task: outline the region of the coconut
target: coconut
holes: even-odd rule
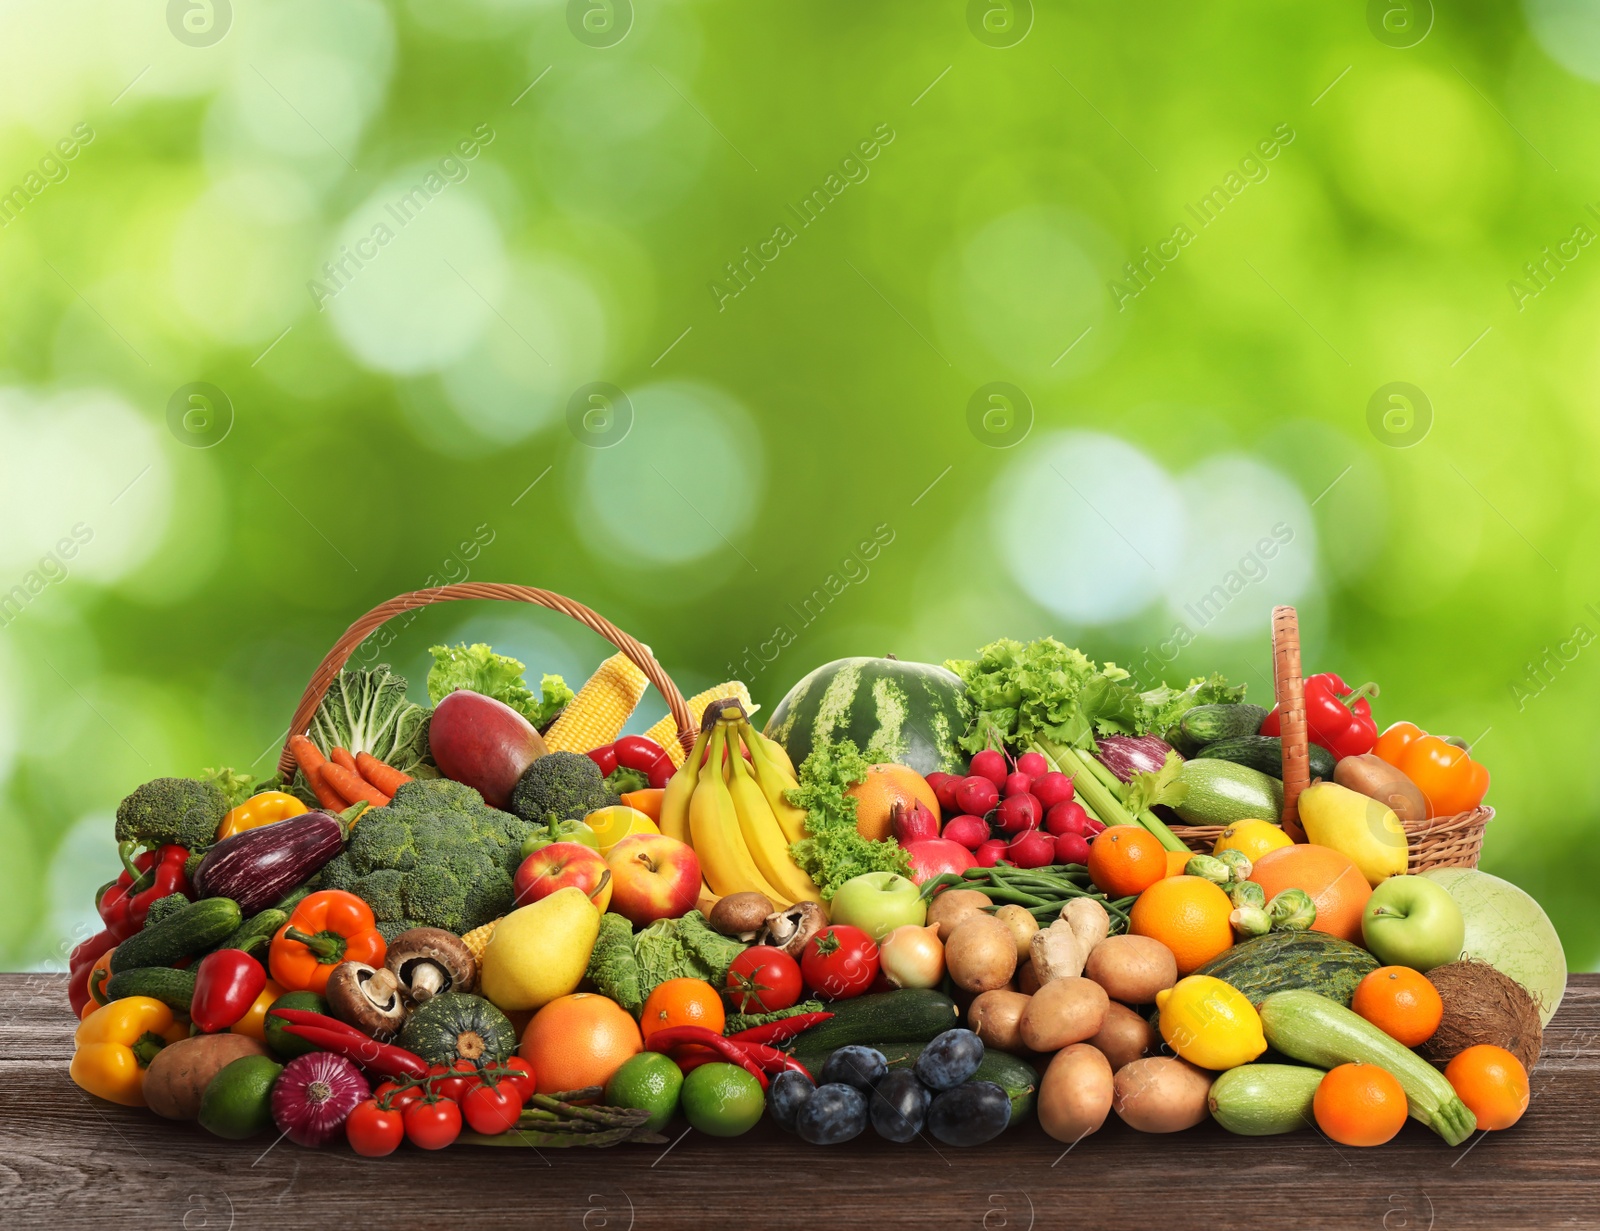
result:
[[[1537,1004],[1521,984],[1487,963],[1470,958],[1433,968],[1425,974],[1438,991],[1443,1002],[1443,1016],[1437,1031],[1419,1049],[1425,1058],[1441,1068],[1466,1048],[1480,1044],[1492,1044],[1512,1052],[1530,1072],[1540,1053],[1542,1030]]]

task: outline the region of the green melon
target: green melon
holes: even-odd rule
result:
[[[1361,947],[1317,931],[1279,931],[1237,943],[1193,973],[1219,978],[1239,990],[1254,1004],[1277,991],[1297,989],[1310,990],[1348,1007],[1359,982],[1380,965],[1374,957]]]
[[[969,709],[961,679],[941,666],[885,658],[853,657],[824,664],[801,679],[779,703],[766,724],[764,734],[780,744],[798,769],[812,749],[850,739],[870,763],[897,762],[925,775],[936,771],[962,773],[968,761],[957,742],[969,723]]]

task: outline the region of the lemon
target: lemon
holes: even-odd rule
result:
[[[1224,829],[1214,845],[1213,856],[1225,850],[1238,850],[1244,854],[1254,863],[1270,851],[1293,844],[1293,840],[1280,826],[1261,819],[1245,819],[1234,822]]]
[[[584,821],[594,832],[599,844],[599,852],[603,857],[623,838],[632,834],[656,834],[660,832],[655,822],[642,812],[624,805],[618,805],[599,809],[585,816]]]
[[[1260,1016],[1243,993],[1224,981],[1210,976],[1191,975],[1179,981],[1174,987],[1158,993],[1156,999],[1161,1034],[1166,1042],[1184,1059],[1201,1068],[1221,1071],[1250,1062],[1267,1049]]]

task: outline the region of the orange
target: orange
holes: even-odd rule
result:
[[[588,993],[576,993],[553,1000],[537,1011],[522,1034],[518,1054],[533,1066],[538,1092],[547,1094],[605,1084],[627,1059],[643,1050],[639,1029],[629,1013],[607,997]]]
[[[895,763],[882,763],[869,766],[865,778],[845,792],[857,800],[857,827],[860,835],[870,840],[882,840],[891,837],[892,814],[896,804],[909,808],[913,802],[921,802],[933,815],[936,820],[942,820],[938,800],[933,790],[922,776],[908,767]]]
[[[1165,876],[1169,877],[1183,875],[1188,862],[1193,856],[1194,852],[1185,850],[1180,852],[1176,851],[1166,851],[1166,867]]]
[[[1314,1095],[1313,1110],[1318,1125],[1327,1136],[1340,1144],[1357,1147],[1383,1145],[1397,1134],[1407,1118],[1408,1106],[1404,1090],[1395,1077],[1377,1065],[1356,1062],[1336,1066],[1324,1076]]]
[[[1310,895],[1316,908],[1316,918],[1312,928],[1356,944],[1362,944],[1362,914],[1372,889],[1350,857],[1330,848],[1311,844],[1296,844],[1267,852],[1254,865],[1249,879],[1261,885],[1268,901],[1285,888],[1300,888]]]
[[[1156,837],[1139,825],[1121,825],[1105,829],[1091,842],[1088,868],[1093,884],[1114,898],[1139,894],[1167,875],[1167,852]]]
[[[1433,984],[1422,973],[1407,967],[1388,965],[1366,975],[1356,989],[1350,1007],[1358,1015],[1408,1047],[1416,1047],[1431,1037],[1439,1027],[1443,1012],[1442,999]]]
[[[1182,875],[1162,879],[1143,891],[1130,912],[1129,932],[1158,940],[1173,952],[1180,976],[1189,974],[1232,946],[1234,937],[1230,919],[1233,906],[1227,894],[1215,884],[1200,877]]]
[[[656,1031],[675,1026],[700,1026],[721,1035],[725,1027],[725,1011],[721,997],[711,984],[695,978],[674,978],[657,985],[646,1000],[641,1013],[641,1028],[646,1043]]]
[[[1525,1068],[1515,1055],[1495,1045],[1481,1044],[1466,1048],[1449,1062],[1444,1074],[1457,1095],[1475,1115],[1479,1130],[1496,1130],[1508,1128],[1519,1120],[1530,1103],[1529,1081]]]

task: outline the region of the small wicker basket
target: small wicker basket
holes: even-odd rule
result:
[[[1283,755],[1284,804],[1280,823],[1298,841],[1306,841],[1298,816],[1298,796],[1309,784],[1309,742],[1304,697],[1297,615],[1293,606],[1281,606],[1274,609],[1272,626],[1275,694],[1279,708]],[[1404,823],[1409,845],[1408,872],[1417,873],[1440,867],[1476,868],[1487,824],[1494,816],[1492,808],[1481,806],[1460,814]],[[1192,826],[1176,824],[1171,827],[1174,834],[1194,851],[1209,853],[1225,826]]]

